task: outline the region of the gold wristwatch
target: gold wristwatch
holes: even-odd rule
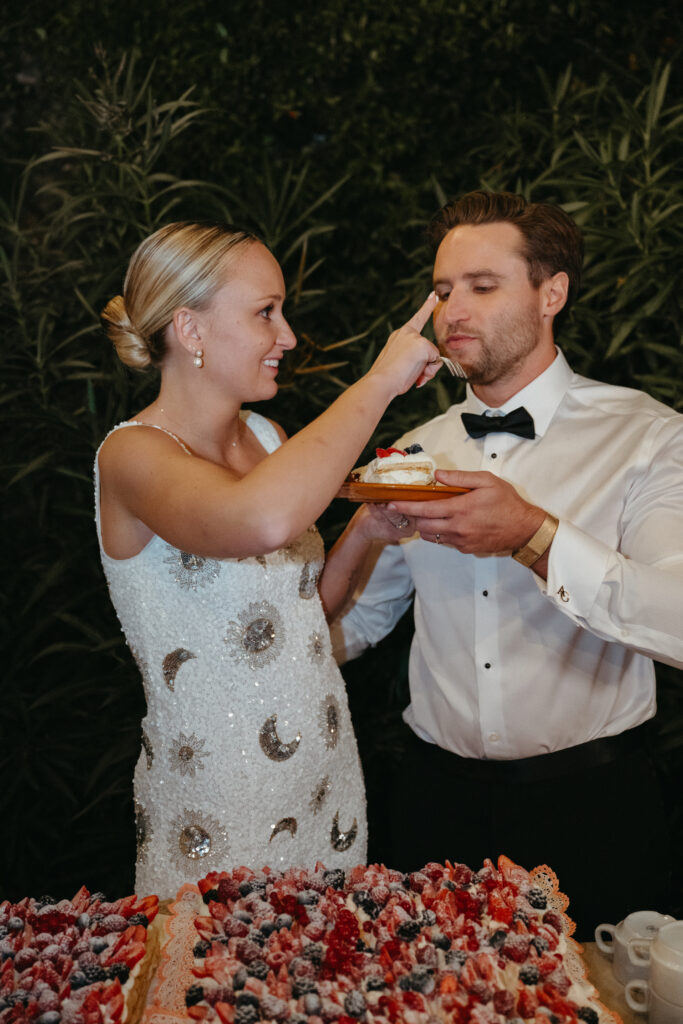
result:
[[[526,567],[531,567],[549,548],[559,525],[559,520],[550,513],[546,513],[544,520],[539,528],[530,539],[525,546],[512,553],[514,559]]]

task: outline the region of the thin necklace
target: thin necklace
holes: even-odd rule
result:
[[[237,426],[237,440],[231,442],[231,447],[236,447],[239,441],[242,422],[241,417],[238,417]],[[174,426],[179,426],[169,414],[162,407],[158,407],[158,411],[164,415]],[[197,434],[195,436],[202,440],[214,440],[207,435]],[[180,428],[184,432],[184,428]]]

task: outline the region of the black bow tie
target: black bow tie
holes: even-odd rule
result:
[[[503,416],[480,415],[463,412],[461,416],[464,425],[469,435],[476,439],[492,432],[506,432],[530,439],[535,437],[534,421],[532,417],[524,407],[520,407]]]

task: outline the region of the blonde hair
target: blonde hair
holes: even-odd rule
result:
[[[131,258],[124,282],[123,294],[110,299],[102,313],[106,332],[123,363],[137,369],[161,365],[166,349],[165,332],[177,309],[184,306],[194,309],[205,308],[216,292],[225,282],[226,258],[229,253],[258,240],[252,234],[229,226],[184,222],[176,222],[157,230],[140,244]]]

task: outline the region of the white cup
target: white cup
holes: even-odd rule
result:
[[[683,1024],[683,921],[675,921],[662,926],[650,944],[638,939],[631,940],[629,944],[629,959],[637,968],[649,966],[649,979],[651,990],[656,991],[659,997],[679,1007],[680,1020]]]
[[[625,986],[624,992],[627,1005],[636,1012],[648,1014],[648,1024],[682,1024],[683,1018],[683,1006],[664,999],[651,987],[645,979],[634,979]]]
[[[649,944],[656,935],[661,927],[674,921],[673,917],[653,911],[645,910],[632,913],[616,925],[602,924],[595,929],[595,940],[598,947],[602,952],[613,959],[613,972],[616,979],[623,985],[635,978],[647,978],[649,974],[649,962],[643,959],[635,963],[629,956],[629,943],[633,940],[638,940],[645,945]]]

